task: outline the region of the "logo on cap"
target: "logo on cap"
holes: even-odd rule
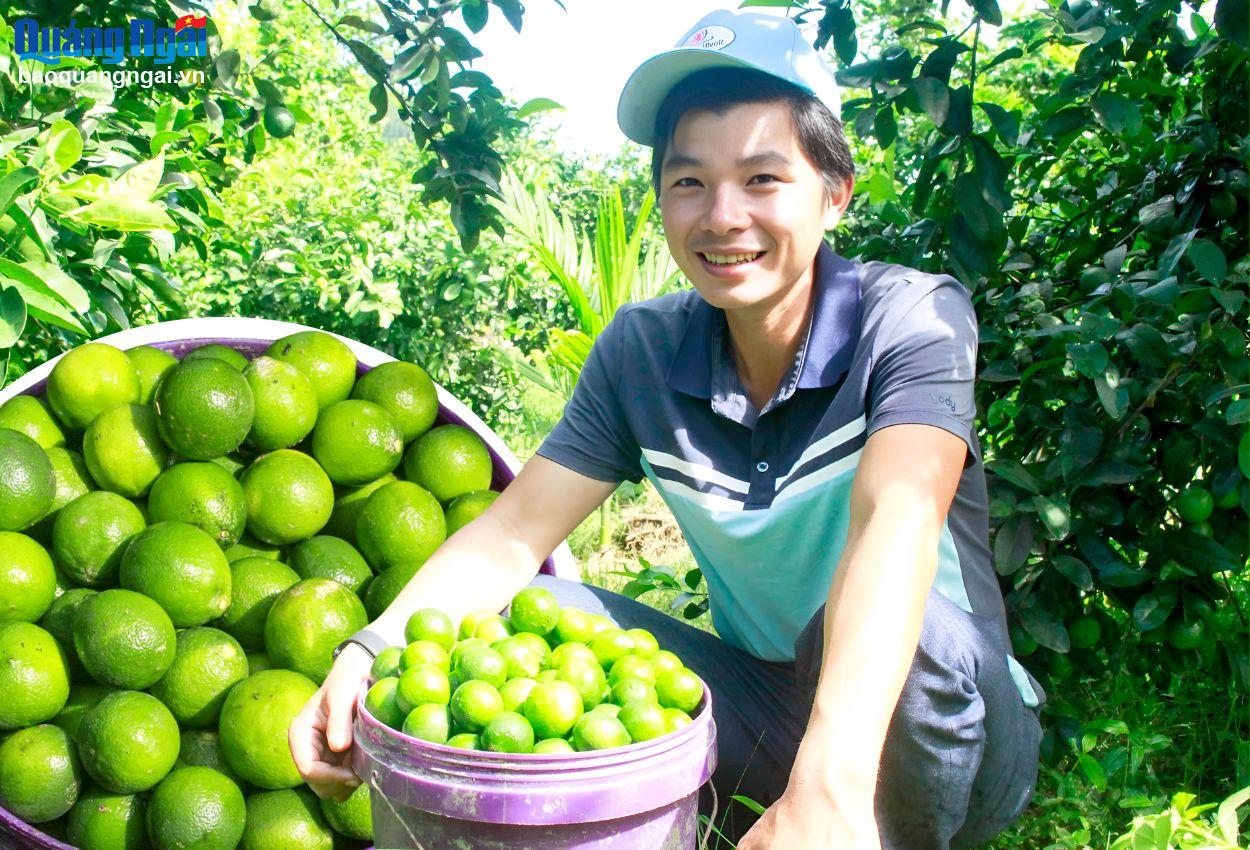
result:
[[[734,41],[735,33],[729,28],[718,25],[711,25],[695,31],[681,46],[718,50],[722,49]]]

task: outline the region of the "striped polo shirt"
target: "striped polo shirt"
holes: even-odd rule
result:
[[[713,624],[723,640],[766,661],[793,661],[797,635],[825,601],[848,534],[851,485],[866,441],[874,431],[893,424],[920,423],[945,429],[965,441],[969,453],[940,537],[935,589],[965,610],[988,617],[999,626],[1003,646],[1009,648],[1004,607],[988,543],[988,496],[977,434],[973,390],[978,336],[976,316],[965,288],[954,278],[881,262],[863,263],[843,258],[822,242],[816,258],[809,321],[794,360],[772,398],[757,411],[736,373],[724,314],[690,289],[622,307],[595,343],[561,419],[537,453],[591,478],[606,481],[649,479],[670,508],[706,580]],[[1036,705],[1040,688],[1009,654],[1011,672],[1026,704]]]

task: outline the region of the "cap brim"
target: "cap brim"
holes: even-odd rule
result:
[[[754,64],[714,50],[685,48],[678,48],[652,57],[637,68],[626,82],[618,102],[617,115],[618,125],[628,138],[645,146],[655,147],[655,124],[660,107],[670,90],[689,74],[708,68],[725,67],[762,69]]]

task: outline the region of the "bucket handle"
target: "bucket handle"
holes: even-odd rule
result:
[[[369,785],[371,789],[370,801],[372,805],[375,800],[382,800],[390,810],[396,821],[402,826],[408,837],[414,850],[425,850],[424,846],[411,830],[389,799],[384,795],[378,782],[378,770],[370,770]],[[386,850],[386,848],[379,848],[375,846],[374,850]]]

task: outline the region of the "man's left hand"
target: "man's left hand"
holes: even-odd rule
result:
[[[882,850],[871,803],[851,808],[841,807],[830,794],[815,789],[803,788],[797,789],[791,786],[764,814],[737,845],[738,850]]]

